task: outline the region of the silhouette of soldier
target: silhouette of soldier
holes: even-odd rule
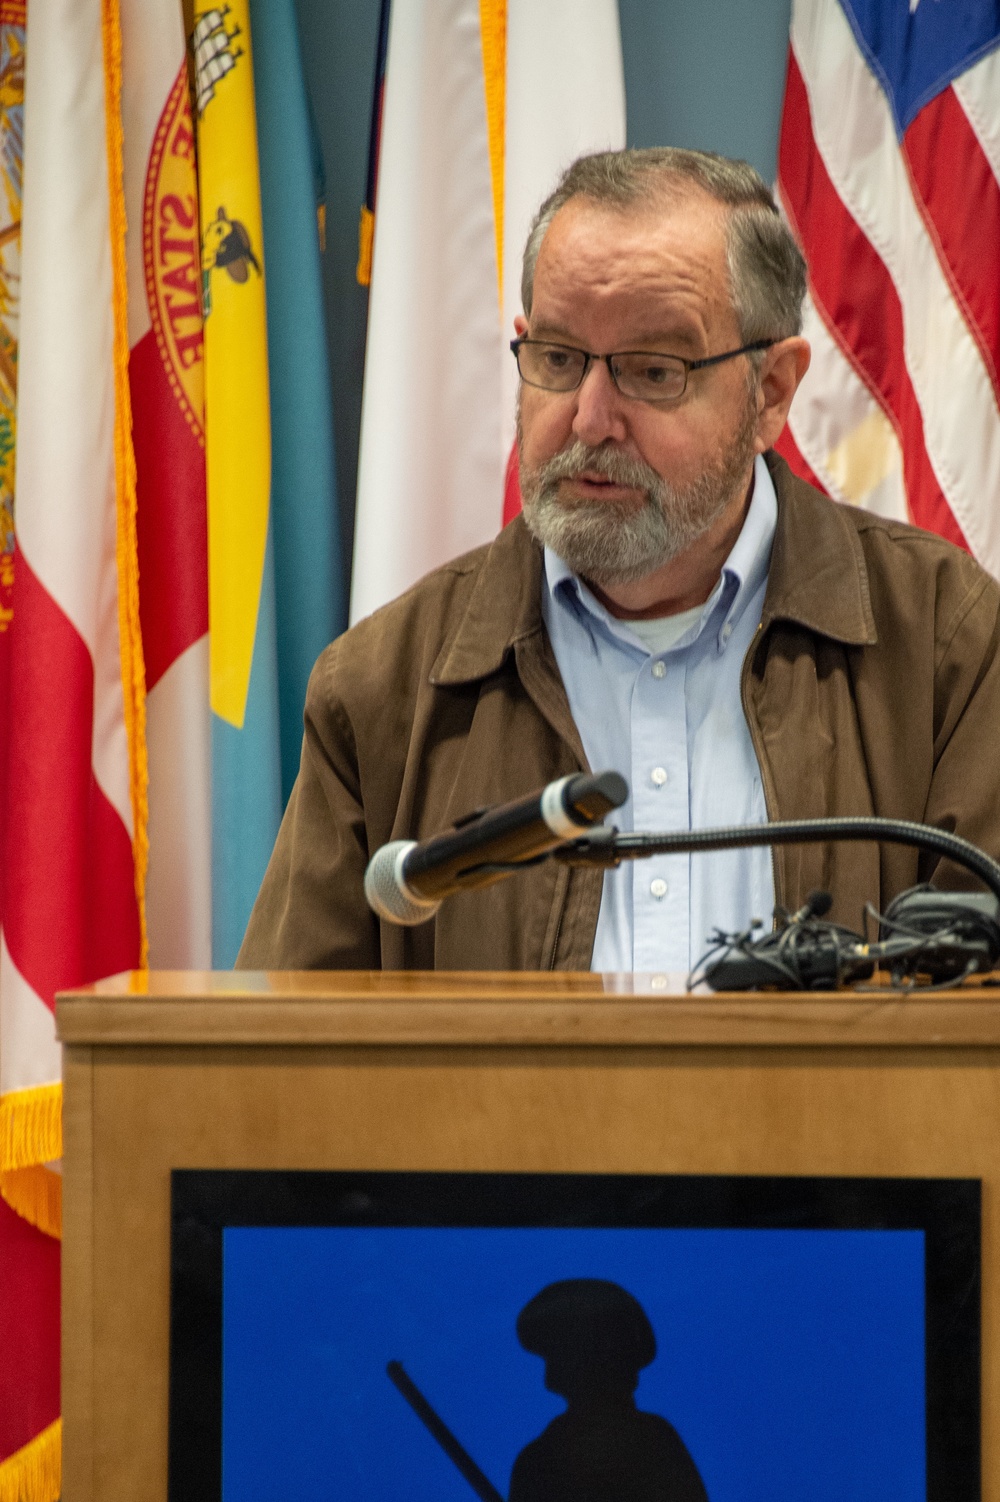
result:
[[[640,1371],[656,1356],[656,1338],[643,1308],[629,1292],[609,1281],[574,1278],[548,1285],[521,1310],[516,1327],[521,1346],[545,1360],[545,1387],[567,1399],[568,1408],[518,1454],[512,1472],[508,1502],[707,1502],[707,1493],[697,1469],[679,1434],[664,1417],[636,1409],[634,1395]]]

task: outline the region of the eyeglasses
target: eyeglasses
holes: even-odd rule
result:
[[[523,336],[511,341],[510,348],[516,359],[521,379],[528,384],[552,392],[568,393],[580,387],[592,361],[604,361],[618,391],[627,398],[653,403],[678,400],[685,392],[689,373],[730,360],[738,356],[768,349],[777,341],[770,339],[757,341],[727,352],[693,361],[675,355],[630,351],[600,355],[562,344],[533,340]]]

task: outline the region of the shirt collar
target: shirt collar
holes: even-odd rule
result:
[[[762,457],[757,455],[754,467],[751,502],[742,528],[723,567],[720,578],[704,606],[700,617],[670,650],[683,649],[694,641],[712,624],[718,635],[719,651],[723,650],[748,603],[767,579],[777,520],[777,498],[769,470]],[[570,611],[580,619],[582,611],[607,634],[649,656],[648,645],[602,605],[585,584],[558,555],[546,546],[544,553],[544,574],[548,603]]]
[[[778,500],[778,514],[761,622],[765,629],[777,620],[789,621],[844,645],[870,646],[878,642],[861,533],[888,525],[849,506],[837,505],[794,476],[781,456],[771,452],[765,458]],[[443,567],[434,588],[449,604],[448,628],[429,673],[429,682],[442,686],[468,685],[499,670],[509,655],[535,641],[543,629],[543,606],[548,595],[541,548],[532,540],[521,516],[516,518],[488,545]]]

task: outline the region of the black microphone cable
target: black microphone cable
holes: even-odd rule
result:
[[[798,913],[786,916],[776,932],[758,936],[753,928],[741,934],[718,934],[691,976],[719,991],[765,986],[780,989],[827,989],[871,979],[878,965],[888,969],[892,985],[911,987],[921,975],[936,985],[956,984],[969,975],[990,971],[1000,959],[1000,864],[963,838],[933,826],[873,816],[846,816],[807,820],[778,821],[762,825],[657,833],[623,833],[604,825],[527,862],[485,866],[481,873],[488,881],[548,858],[576,866],[614,868],[624,860],[673,853],[692,853],[759,846],[838,841],[897,843],[943,855],[970,871],[989,888],[989,893],[943,892],[926,885],[898,894],[884,916],[874,915],[887,936],[874,942],[851,930],[821,921],[830,904],[828,893],[813,893]],[[479,874],[474,867],[463,874],[471,885]]]

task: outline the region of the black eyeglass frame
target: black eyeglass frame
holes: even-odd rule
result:
[[[713,366],[739,356],[766,350],[781,341],[774,339],[759,340],[720,354],[695,360],[661,352],[630,350],[616,351],[603,355],[548,340],[536,340],[522,334],[510,342],[510,349],[517,363],[520,378],[535,388],[558,394],[567,394],[580,389],[593,361],[604,361],[617,391],[628,400],[640,400],[650,404],[678,401],[685,393],[689,375],[693,371]],[[676,362],[684,368],[685,376],[683,388],[674,396],[659,398],[634,398],[621,390],[611,361],[625,355],[646,355]],[[520,367],[519,350],[525,345],[537,345],[583,355],[584,363],[579,379],[574,385],[561,388],[544,386],[525,377]]]

